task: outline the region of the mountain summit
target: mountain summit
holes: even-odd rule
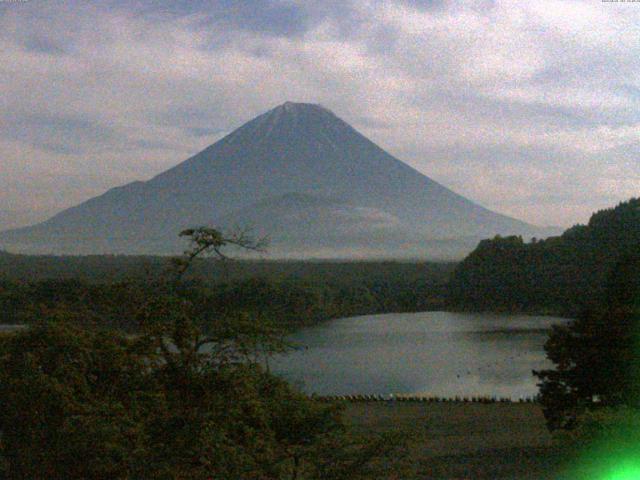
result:
[[[200,225],[252,227],[256,233],[270,236],[272,255],[304,257],[312,256],[333,257],[369,256],[442,258],[460,256],[472,249],[478,239],[498,234],[545,235],[543,230],[512,218],[492,212],[451,191],[390,155],[324,107],[313,104],[287,102],[255,118],[189,159],[145,182],[134,182],[114,189],[60,213],[38,225],[0,233],[0,246],[10,250],[46,253],[175,253],[181,248],[176,236],[183,228]]]

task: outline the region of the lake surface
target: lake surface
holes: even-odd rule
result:
[[[544,355],[543,346],[551,325],[568,321],[562,318],[512,315],[470,314],[443,312],[423,312],[421,313],[375,315],[338,319],[300,330],[289,338],[300,349],[272,359],[270,363],[271,370],[309,393],[324,395],[369,394],[418,394],[444,396],[497,395],[516,399],[537,394],[536,380],[531,370],[550,367]]]

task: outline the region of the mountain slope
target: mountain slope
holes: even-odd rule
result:
[[[335,237],[334,246],[339,246],[341,236],[333,221],[325,221],[317,214],[323,202],[332,203],[326,215],[340,203],[343,212],[350,211],[347,216],[365,218],[364,212],[373,212],[394,219],[397,236],[423,241],[456,238],[480,238],[497,234],[541,235],[540,230],[523,222],[492,212],[447,189],[388,154],[329,111],[317,105],[288,103],[259,116],[196,155],[146,182],[136,182],[110,190],[102,195],[62,212],[41,224],[0,234],[0,245],[12,250],[43,252],[120,253],[171,253],[180,248],[175,237],[181,229],[190,226],[232,223],[230,216],[237,215],[235,224],[250,222],[260,231],[268,230],[268,222],[261,226],[263,218],[273,222],[278,209],[268,213],[265,204],[294,193],[314,200],[315,206],[309,211],[309,204],[289,204],[285,216],[291,217],[292,211],[299,207],[298,217],[314,213],[305,230],[311,243],[323,242],[322,236]],[[384,238],[378,239],[366,221],[358,221],[361,226],[360,237],[366,236],[370,245],[378,243],[381,251],[387,249]],[[286,239],[267,231],[275,244],[286,250]],[[257,217],[251,214],[252,205],[262,208],[263,215]]]

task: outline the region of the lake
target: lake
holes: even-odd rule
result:
[[[442,312],[415,313],[373,315],[338,319],[300,330],[289,338],[299,349],[270,359],[270,369],[307,392],[323,395],[370,394],[407,394],[445,396],[466,396],[491,395],[515,398],[537,395],[536,379],[531,370],[547,368],[551,365],[545,358],[543,347],[552,324],[565,323],[568,319],[536,316],[477,314]]]

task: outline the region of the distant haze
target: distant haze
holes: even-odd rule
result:
[[[0,234],[0,244],[12,250],[43,253],[175,253],[181,251],[177,233],[188,227],[210,225],[228,230],[249,228],[258,236],[267,236],[271,239],[270,254],[280,257],[382,257],[459,258],[473,248],[479,239],[496,235],[546,236],[549,231],[488,210],[440,185],[387,153],[328,110],[318,105],[287,102],[259,116],[196,155],[146,182],[136,182],[117,188],[63,212],[36,226]]]
[[[0,232],[6,230],[31,225],[43,221],[52,216],[56,212],[53,210],[36,211],[32,210],[0,210]]]

